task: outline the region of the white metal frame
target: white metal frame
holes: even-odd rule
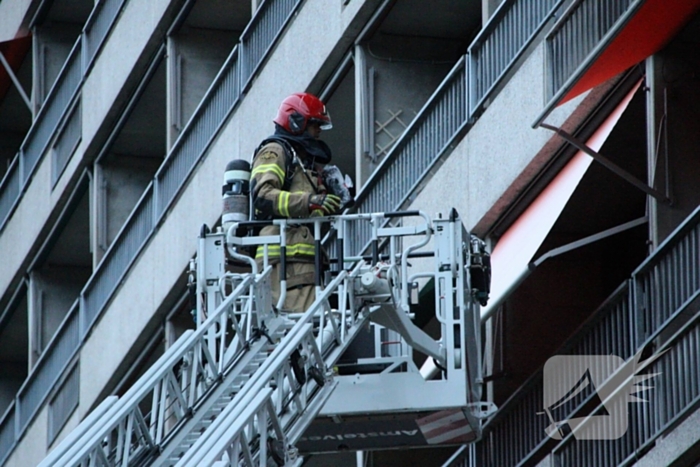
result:
[[[78,443],[59,447],[60,458],[51,457],[55,465],[77,466],[150,465],[200,466],[205,465],[299,465],[302,460],[295,445],[320,413],[339,406],[331,402],[338,387],[349,388],[332,369],[368,320],[388,327],[401,342],[400,351],[362,360],[361,364],[385,365],[385,372],[371,376],[384,383],[404,374],[416,382],[411,411],[459,408],[478,436],[482,416],[478,305],[473,302],[469,278],[470,240],[454,210],[448,219],[431,220],[420,212],[358,214],[306,220],[275,220],[281,235],[235,237],[238,223],[225,232],[202,229],[197,256],[189,271],[196,280],[198,330],[186,332],[121,399],[105,411],[100,420],[80,429],[84,434]],[[271,302],[269,245],[284,245],[284,232],[291,222],[311,224],[317,246],[321,243],[322,223],[329,223],[337,234],[340,269],[328,285],[316,284],[316,300],[305,313],[279,313]],[[410,281],[427,276],[435,277],[437,315],[442,327],[442,338],[436,342],[410,321]],[[370,260],[350,251],[345,239],[349,223],[370,222],[373,235],[373,254]],[[430,355],[445,369],[442,380],[424,381],[412,361],[412,347]],[[432,241],[434,245],[435,266],[432,272],[414,272],[408,264],[412,254],[424,252]],[[375,403],[373,414],[393,411],[391,389],[385,399],[370,401],[360,392],[351,393],[351,408]],[[264,252],[262,272],[243,249],[263,247]],[[413,216],[419,219],[418,225],[379,227],[387,221]],[[237,260],[250,268],[248,273],[226,271],[229,260]],[[404,237],[417,237],[413,245],[401,249]],[[337,295],[337,303],[331,308],[331,295]],[[378,255],[384,244],[387,254]]]

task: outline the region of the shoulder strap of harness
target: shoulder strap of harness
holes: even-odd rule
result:
[[[283,138],[274,136],[271,136],[262,141],[253,154],[253,160],[262,147],[272,142],[280,144],[283,148],[285,152],[285,179],[283,183],[282,190],[287,191],[290,189],[295,170],[295,165],[299,163],[296,152],[291,144]]]

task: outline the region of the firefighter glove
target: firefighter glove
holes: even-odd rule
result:
[[[340,199],[338,196],[331,194],[326,194],[324,195],[314,195],[309,198],[309,210],[312,217],[327,215],[337,212],[340,207]]]

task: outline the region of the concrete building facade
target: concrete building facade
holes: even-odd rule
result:
[[[272,132],[272,120],[283,97],[304,90],[319,95],[329,108],[334,128],[322,136],[334,151],[334,163],[355,182],[358,212],[421,210],[433,216],[457,209],[467,229],[487,240],[492,253],[494,274],[491,303],[482,311],[487,395],[500,409],[484,423],[484,438],[469,446],[367,453],[367,465],[513,466],[518,465],[696,465],[698,461],[697,403],[700,399],[700,329],[697,299],[700,289],[700,203],[697,117],[700,26],[700,2],[648,0],[233,0],[1,0],[0,5],[0,254],[0,466],[35,466],[110,394],[121,395],[193,323],[187,300],[187,270],[201,226],[221,222],[220,180],[228,160],[248,159],[260,141]],[[644,405],[632,405],[627,433],[617,440],[579,441],[572,432],[557,440],[544,433],[549,421],[542,415],[543,367],[553,355],[616,355],[626,360],[638,355],[661,355],[648,369],[660,374]],[[355,454],[313,455],[306,465],[355,465]],[[416,309],[416,321],[428,331],[436,322],[429,306]],[[564,414],[569,420],[592,405],[589,399]],[[420,295],[432,297],[432,284],[426,283]]]

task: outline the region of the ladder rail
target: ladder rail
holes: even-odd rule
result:
[[[323,291],[308,310],[301,316],[268,358],[265,365],[251,377],[247,384],[234,397],[225,408],[227,423],[219,422],[219,416],[215,421],[179,461],[175,467],[207,465],[203,460],[215,443],[220,448],[212,459],[217,459],[241,442],[241,434],[246,430],[264,438],[267,434],[267,430],[256,430],[254,426],[263,412],[282,427],[283,433],[278,434],[285,446],[290,445],[287,434],[297,421],[296,432],[299,432],[312,421],[334,388],[334,383],[314,332],[313,319],[320,313],[324,313],[324,307],[329,297],[347,279],[348,271],[342,271]],[[290,356],[302,346],[306,356],[305,367],[314,367],[322,371],[323,385],[307,376],[306,384],[299,382],[290,365]],[[266,447],[263,442],[255,439],[247,439],[248,444],[257,442],[257,449],[250,449],[254,454],[254,465],[266,465]],[[259,399],[257,407],[249,407],[254,399],[271,387],[276,387],[265,400]],[[357,321],[357,327],[361,326],[361,322]],[[230,424],[235,419],[237,424]]]
[[[122,464],[128,465],[129,460],[140,456],[155,445],[159,444],[167,434],[161,416],[170,417],[170,400],[174,398],[180,401],[187,400],[187,406],[183,414],[192,409],[208,388],[206,382],[194,384],[200,388],[190,388],[186,397],[179,390],[183,386],[170,384],[171,378],[175,377],[173,370],[180,366],[189,370],[180,372],[181,377],[190,377],[203,374],[196,368],[202,360],[217,377],[218,367],[217,357],[222,354],[213,355],[207,351],[207,334],[229,317],[237,302],[252,284],[270,274],[268,269],[258,278],[251,276],[244,278],[232,292],[196,331],[188,330],[173,345],[120,400],[115,403],[87,433],[82,442],[76,444],[56,462],[60,465],[81,465],[86,461],[92,465],[100,458],[108,459],[110,455],[104,452],[103,441],[110,440],[105,444],[117,452]],[[165,407],[165,410],[153,411],[145,417],[139,406],[150,397],[154,397],[151,407]],[[148,417],[150,421],[150,427],[144,431],[140,423],[134,425],[133,421],[141,419],[145,422]],[[154,426],[159,426],[155,433],[149,429]],[[243,346],[243,342],[239,341],[236,345]],[[247,336],[246,342],[252,336]]]
[[[324,289],[316,277],[316,300],[304,313],[280,313],[274,308],[269,291],[271,272],[269,246],[285,242],[283,236],[235,237],[236,224],[226,232],[203,233],[197,258],[198,330],[186,332],[92,428],[85,427],[83,440],[64,450],[58,466],[167,465],[188,466],[232,464],[267,466],[270,458],[279,465],[299,464],[295,446],[344,377],[335,377],[333,367],[369,320],[374,323],[375,357],[357,359],[358,365],[385,365],[383,373],[418,372],[412,360],[413,347],[434,358],[448,369],[451,392],[459,392],[464,383],[474,392],[465,395],[466,402],[481,394],[472,384],[482,379],[467,354],[475,353],[462,334],[479,332],[467,318],[475,313],[469,288],[470,259],[467,234],[457,216],[433,221],[420,211],[405,213],[371,213],[296,220],[277,219],[268,223],[278,225],[282,234],[288,224],[313,224],[313,238],[318,247],[323,221],[338,231],[338,270]],[[410,321],[409,283],[422,277],[436,280],[436,312],[444,335],[440,341],[435,341]],[[345,244],[350,222],[370,222],[372,254],[371,261]],[[409,258],[435,257],[434,271],[409,275]],[[226,251],[233,258],[250,262],[252,273],[226,273]],[[263,272],[257,275],[257,265],[236,247],[256,248],[263,252]],[[425,222],[414,225],[383,225],[379,222],[407,216],[422,217]],[[434,240],[434,254],[421,250]],[[400,345],[385,353],[384,342]],[[404,236],[417,239],[404,249]],[[337,294],[336,308],[331,308],[331,295]]]

